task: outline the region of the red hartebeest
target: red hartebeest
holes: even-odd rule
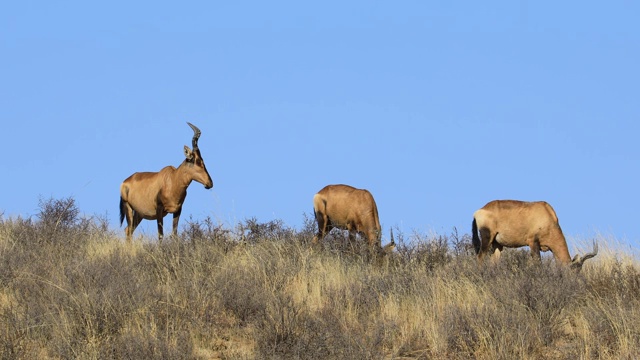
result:
[[[127,224],[125,230],[127,241],[130,242],[134,231],[142,219],[157,220],[158,234],[160,241],[163,237],[163,218],[169,213],[173,213],[173,236],[177,235],[178,224],[183,204],[187,194],[187,188],[194,180],[204,185],[206,189],[212,188],[213,182],[207,170],[197,144],[201,131],[191,123],[187,122],[194,132],[192,140],[192,149],[185,145],[184,150],[185,159],[178,168],[171,166],[165,167],[158,172],[136,172],[121,183],[120,192],[120,220],[121,226],[126,216]]]
[[[356,233],[362,234],[366,239],[371,249],[375,248],[383,254],[391,252],[395,246],[392,236],[391,242],[382,249],[381,244],[381,228],[378,216],[378,211],[374,198],[368,190],[355,188],[347,185],[328,185],[315,194],[313,200],[314,212],[318,227],[318,231],[313,240],[314,244],[325,237],[334,227],[349,231],[349,237],[352,242],[355,238]]]
[[[540,251],[551,251],[558,262],[569,265],[579,271],[586,260],[595,256],[598,252],[597,243],[594,242],[594,250],[582,256],[578,255],[571,259],[565,238],[560,227],[557,216],[553,208],[545,201],[533,202],[527,202],[511,200],[496,200],[488,203],[483,207],[475,212],[472,224],[472,242],[480,260],[488,253],[495,253],[494,258],[498,259],[503,247],[514,248],[525,246],[529,246],[532,256],[536,259],[540,259]]]

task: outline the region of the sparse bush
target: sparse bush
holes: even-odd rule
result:
[[[47,228],[60,229],[62,230],[72,228],[78,224],[78,216],[80,212],[75,203],[75,199],[70,197],[62,199],[54,199],[52,198],[45,200],[41,198],[39,201],[39,209],[38,217],[41,224]]]
[[[209,217],[208,217],[201,221],[195,221],[190,217],[187,221],[181,234],[181,238],[190,243],[196,245],[203,243],[212,243],[222,247],[226,253],[234,244],[230,230],[226,229],[220,224],[215,224],[213,220]]]
[[[256,243],[260,241],[273,240],[292,240],[295,234],[294,230],[285,226],[282,220],[274,220],[264,223],[260,222],[255,218],[251,218],[246,220],[238,225],[238,231],[240,234],[243,241],[250,243]]]
[[[318,230],[316,219],[314,214],[303,213],[303,223],[301,228],[296,235],[299,241],[304,244],[307,244],[311,242]]]
[[[417,263],[427,267],[430,270],[443,266],[451,262],[453,258],[453,254],[450,247],[451,242],[448,236],[439,235],[430,237],[415,233],[409,242],[405,242],[403,235],[399,232],[398,239],[397,252],[404,261],[410,263]]]

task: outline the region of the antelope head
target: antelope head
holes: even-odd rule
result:
[[[190,172],[193,179],[194,180],[204,185],[207,190],[213,187],[213,182],[206,168],[197,143],[201,133],[200,129],[191,123],[187,122],[194,132],[192,140],[192,145],[193,149],[189,149],[185,144],[184,148],[184,152],[186,160],[189,165]]]
[[[583,265],[585,261],[596,256],[598,252],[598,246],[597,242],[594,241],[593,251],[581,256],[580,254],[576,254],[573,258],[571,262],[570,267],[578,272],[581,270]]]
[[[387,256],[393,253],[394,250],[396,246],[396,243],[395,243],[392,229],[390,229],[390,235],[391,239],[390,242],[383,247],[379,250],[381,256]]]

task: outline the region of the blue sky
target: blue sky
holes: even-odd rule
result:
[[[229,227],[252,216],[263,222],[279,218],[292,227],[301,227],[304,213],[311,214],[313,194],[327,184],[344,183],[370,190],[376,199],[385,233],[393,225],[407,232],[469,232],[473,212],[492,199],[546,200],[554,206],[566,235],[585,239],[601,234],[640,246],[639,210],[640,108],[640,5],[630,1],[495,1],[491,2],[425,1],[224,2],[212,1],[172,2],[152,1],[95,3],[79,1],[21,1],[0,4],[0,118],[3,124],[0,205],[5,217],[37,214],[39,198],[74,196],[83,213],[106,215],[116,229],[120,183],[135,171],[156,171],[167,165],[179,166],[183,159],[183,145],[190,145],[191,133],[186,120],[201,128],[200,148],[215,185],[211,191],[193,182],[183,209],[183,219],[211,217]],[[154,222],[141,229],[155,236]]]

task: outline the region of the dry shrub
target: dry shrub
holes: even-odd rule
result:
[[[229,230],[224,228],[222,224],[217,224],[209,217],[208,217],[201,221],[195,221],[190,216],[181,232],[180,238],[195,247],[200,246],[208,247],[208,245],[212,245],[225,254],[233,249],[238,243],[234,240],[232,232]]]
[[[592,357],[609,357],[613,354],[617,354],[621,358],[637,358],[640,354],[640,329],[637,325],[640,321],[640,314],[637,310],[640,306],[640,272],[638,268],[638,264],[614,258],[596,271],[589,271],[587,277],[587,287],[588,295],[583,305],[582,317],[588,329],[578,329],[584,331],[588,331],[595,339],[590,338],[584,344],[590,348]]]
[[[448,239],[444,236],[430,237],[426,237],[416,234],[413,240],[408,244],[401,242],[398,251],[407,261],[420,263],[428,269],[433,270],[437,267],[443,266],[451,261],[452,257],[449,251],[449,246]]]
[[[134,333],[126,333],[112,341],[106,342],[104,346],[101,346],[97,354],[96,358],[105,359],[191,359],[195,358],[193,354],[193,344],[189,333],[185,331],[177,333],[174,339],[167,341],[167,339],[159,338],[152,335],[148,332],[141,331]]]
[[[382,358],[385,334],[394,330],[389,328],[381,321],[372,321],[364,306],[360,308],[354,309],[357,299],[349,299],[329,293],[327,297],[325,306],[315,311],[310,311],[302,304],[295,303],[290,296],[282,295],[269,299],[266,313],[256,332],[258,348],[261,355],[267,358],[301,358],[305,359],[328,358],[369,359]],[[360,299],[367,298],[371,301],[375,294],[363,295],[359,288]]]
[[[264,281],[261,274],[252,271],[240,264],[234,266],[230,264],[215,275],[215,281],[217,291],[217,295],[224,309],[232,314],[243,324],[255,319],[263,317],[266,310],[266,303],[267,295],[265,294]]]
[[[295,235],[295,230],[292,229],[285,226],[281,220],[274,220],[264,223],[259,221],[255,218],[250,218],[239,224],[237,229],[243,241],[251,244],[260,242],[261,241],[270,241],[274,240],[285,241],[290,241],[294,239]]]

